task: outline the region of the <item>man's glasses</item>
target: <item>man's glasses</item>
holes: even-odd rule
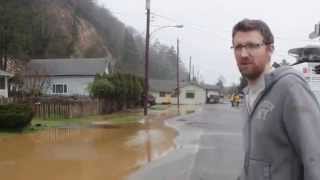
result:
[[[241,44],[234,46],[231,47],[231,49],[233,49],[236,53],[240,53],[241,52],[243,48],[248,52],[251,53],[257,50],[263,46],[267,44],[264,43],[249,43],[245,44]]]

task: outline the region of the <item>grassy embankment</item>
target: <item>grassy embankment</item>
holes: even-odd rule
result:
[[[77,125],[76,126],[84,127],[89,125],[93,123],[94,122],[107,122],[114,125],[119,125],[123,124],[136,123],[143,117],[143,114],[139,111],[135,111],[137,112],[119,112],[111,114],[103,115],[97,115],[78,118],[59,119],[55,120],[56,119],[48,120],[40,119],[36,118],[32,120],[32,126],[36,126],[40,124],[42,126],[49,128],[60,127]]]
[[[21,133],[26,133],[35,132],[48,129],[50,128],[71,127],[87,127],[91,125],[95,122],[100,122],[113,125],[118,125],[136,123],[143,118],[143,114],[140,109],[140,111],[130,112],[119,112],[111,114],[90,116],[78,118],[69,118],[53,119],[55,118],[49,119],[44,119],[34,118],[31,123],[31,125],[21,130],[0,129],[0,135],[7,135]]]
[[[97,115],[78,118],[58,118],[60,119],[54,118],[44,119],[34,118],[31,123],[31,125],[27,127],[22,130],[14,130],[4,129],[0,130],[0,136],[5,135],[9,135],[21,133],[29,133],[36,132],[52,128],[75,127],[88,127],[96,123],[107,125],[114,125],[119,126],[129,124],[136,123],[142,119],[143,119],[143,109],[136,109],[138,110],[130,111],[118,112],[110,114],[104,115]],[[156,105],[149,108],[149,114],[156,114],[163,111],[170,110],[170,105]]]

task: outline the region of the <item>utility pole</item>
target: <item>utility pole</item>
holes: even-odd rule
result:
[[[192,78],[191,77],[191,65],[192,57],[190,55],[189,64],[189,81],[190,83]]]
[[[179,77],[179,39],[177,39],[177,100],[178,114],[180,114],[180,100],[179,95],[180,97],[180,92]]]
[[[146,37],[145,54],[145,69],[144,90],[144,115],[145,117],[148,113],[148,100],[149,82],[149,51],[150,33],[150,0],[146,0],[147,19],[146,26]]]
[[[145,55],[145,70],[144,89],[144,116],[147,116],[148,112],[148,101],[149,83],[149,51],[150,33],[150,0],[146,0],[147,19],[146,26],[146,36]],[[148,162],[151,162],[151,146],[149,128],[149,121],[147,117],[145,117],[146,128],[147,138],[147,142],[146,146],[147,152],[147,158]]]
[[[194,63],[192,66],[192,80],[193,82],[195,78],[194,71]]]

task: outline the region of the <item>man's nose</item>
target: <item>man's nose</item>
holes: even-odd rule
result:
[[[243,57],[248,57],[249,55],[248,50],[247,49],[243,47],[243,48],[240,49],[240,56]]]

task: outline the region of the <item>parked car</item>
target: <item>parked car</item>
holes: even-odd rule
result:
[[[213,104],[221,102],[220,101],[220,96],[218,95],[210,95],[207,99],[207,103],[209,104]]]
[[[156,104],[156,100],[155,97],[149,94],[147,98],[147,105],[148,107],[152,106]],[[143,93],[141,100],[141,104],[144,105],[144,97],[145,97]]]

